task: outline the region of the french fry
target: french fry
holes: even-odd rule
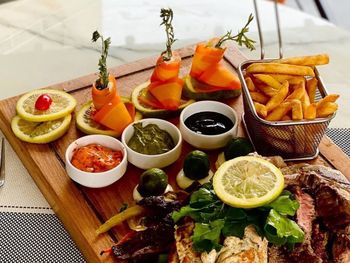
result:
[[[260,85],[259,84],[258,89],[261,91],[265,94],[269,96],[270,97],[274,96],[274,94],[275,96],[277,92],[278,94],[278,90],[275,89],[270,86],[264,85]]]
[[[307,66],[291,65],[287,64],[271,63],[254,63],[250,65],[246,68],[247,73],[269,73],[280,74],[295,75],[306,76],[310,76],[314,77],[315,75],[313,69]]]
[[[273,78],[272,76],[265,74],[253,74],[254,78],[258,79],[274,89],[279,90],[281,87],[281,83]]]
[[[277,107],[283,102],[287,95],[289,90],[289,85],[288,81],[286,81],[282,83],[282,86],[278,93],[272,97],[270,99],[266,104],[266,107],[267,111],[270,111]]]
[[[289,100],[288,102],[284,102],[280,104],[273,110],[267,115],[266,120],[271,121],[277,121],[282,120],[282,119],[292,108],[292,104]]]
[[[306,81],[306,89],[310,100],[310,104],[311,103],[315,102],[315,97],[317,86],[318,80],[315,78],[313,78]]]
[[[269,99],[268,97],[263,94],[259,92],[257,92],[253,91],[255,92],[250,92],[251,97],[253,101],[263,104],[266,104]]]
[[[299,120],[303,119],[303,115],[302,102],[301,104],[300,100],[291,100],[292,112],[292,119],[295,120]]]
[[[280,119],[283,121],[287,121],[291,120],[291,117],[289,115],[285,115]]]
[[[294,85],[298,84],[303,81],[305,81],[305,78],[302,76],[285,75],[283,74],[271,74],[270,76],[274,77],[273,78],[281,83],[287,79],[290,85]]]
[[[257,102],[254,102],[254,104],[256,111],[258,115],[264,118],[267,116],[267,111],[265,105],[261,104]]]
[[[326,54],[318,54],[320,55],[306,56],[296,57],[281,59],[272,61],[278,63],[287,64],[298,65],[311,66],[328,64],[329,62],[329,56]]]
[[[310,100],[308,95],[307,92],[305,92],[303,97],[301,99],[303,111],[304,112],[306,111],[310,104]]]
[[[305,82],[300,82],[294,90],[289,96],[287,96],[286,100],[295,100],[293,99],[301,100],[301,99],[304,95],[306,91],[305,90]]]
[[[330,94],[326,96],[317,103],[317,111],[320,108],[324,107],[324,103],[325,104],[329,102],[333,102],[334,103],[339,97],[339,95],[337,94]]]
[[[249,91],[257,91],[256,87],[255,87],[254,83],[250,77],[246,77],[245,79],[246,83],[247,86]]]
[[[304,116],[304,118],[308,120],[312,120],[316,118],[316,103],[313,103],[309,105],[303,110]]]
[[[317,117],[327,117],[335,112],[338,108],[338,104],[334,102],[324,102],[321,107],[317,107],[316,114]]]

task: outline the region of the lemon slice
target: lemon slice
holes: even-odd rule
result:
[[[213,180],[213,184],[214,190],[219,198],[225,203],[234,207],[245,208],[255,208],[266,204],[278,197],[284,188],[284,178],[280,170],[275,166],[269,162],[260,158],[249,156],[243,156],[227,161],[221,165],[215,174]]]
[[[39,122],[50,121],[62,118],[67,115],[73,111],[76,105],[76,101],[73,96],[63,91],[56,90],[50,89],[38,89],[40,90],[35,90],[24,95],[17,101],[16,109],[18,114],[22,119],[33,122]],[[46,94],[50,96],[52,100],[50,107],[46,110],[38,110],[35,108],[35,104],[38,97],[44,94]]]
[[[70,114],[60,119],[46,122],[30,122],[22,119],[18,116],[16,116],[12,119],[11,126],[14,133],[18,138],[24,141],[31,143],[37,143],[39,144],[48,143],[57,139],[61,137],[68,129],[72,118]]]
[[[76,125],[78,129],[87,134],[100,134],[107,135],[115,137],[119,137],[120,135],[121,134],[104,126],[96,122],[90,117],[94,110],[94,108],[92,101],[90,101],[83,105],[81,109],[77,112],[76,117]],[[142,119],[142,115],[138,112],[136,112],[135,117],[135,121]],[[122,97],[122,101],[125,103],[126,102],[131,102],[124,97]]]

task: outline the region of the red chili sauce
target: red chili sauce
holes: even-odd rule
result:
[[[102,172],[107,171],[119,165],[123,158],[122,151],[116,151],[98,144],[89,144],[91,145],[84,146],[80,148],[75,149],[71,161],[72,165],[80,170],[88,172]]]

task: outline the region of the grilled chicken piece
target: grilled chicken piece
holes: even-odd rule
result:
[[[214,249],[208,253],[207,252],[203,252],[201,255],[201,257],[202,263],[215,263],[217,258],[218,253],[217,253],[215,249]]]
[[[189,220],[180,226],[176,226],[175,229],[175,233],[176,249],[180,263],[202,263],[201,256],[200,258],[200,253],[195,252],[192,247],[192,241],[191,236],[193,232],[195,225],[193,221]]]
[[[265,238],[263,239],[257,234],[253,226],[246,227],[243,239],[235,237],[227,237],[224,242],[224,247],[220,251],[216,262],[219,263],[267,263],[267,256],[268,242]]]

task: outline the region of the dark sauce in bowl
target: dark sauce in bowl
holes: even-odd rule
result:
[[[205,111],[203,112],[199,112],[192,115],[187,118],[184,123],[191,130],[199,134],[208,135],[218,135],[226,132],[233,128],[234,124],[232,120],[226,116],[217,112]]]

